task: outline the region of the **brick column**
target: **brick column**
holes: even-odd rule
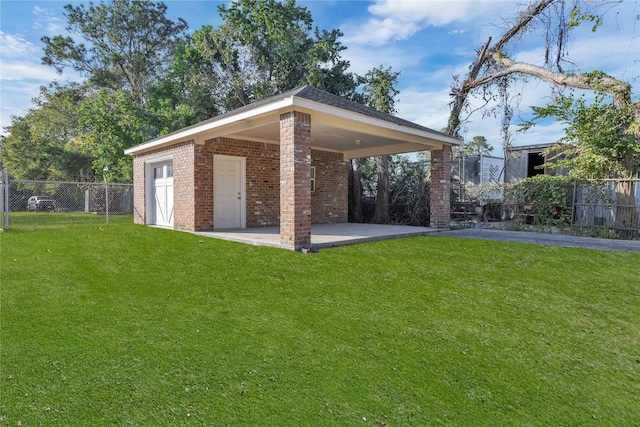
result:
[[[310,115],[297,112],[291,112],[280,115],[280,245],[297,250],[311,245],[311,198],[310,167],[311,159],[310,136],[311,124]]]
[[[430,191],[430,227],[440,229],[446,229],[450,228],[450,198],[451,176],[451,146],[443,146],[443,150],[431,150],[431,168]]]
[[[134,224],[146,224],[146,219],[145,190],[146,186],[145,175],[145,166],[144,159],[139,155],[134,157],[133,162],[133,168],[134,172],[133,177],[133,206]],[[154,197],[151,195],[147,195],[147,197]]]

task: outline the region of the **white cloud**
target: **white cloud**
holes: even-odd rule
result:
[[[18,58],[27,56],[38,55],[41,51],[34,44],[28,41],[20,34],[9,34],[0,30],[0,56],[3,60],[6,58]]]
[[[32,43],[28,41],[20,34],[11,34],[0,31],[0,78],[3,82],[12,81],[18,81],[27,79],[46,80],[50,81],[54,79],[58,76],[52,68],[44,66],[40,62],[41,50]]]
[[[49,82],[60,77],[54,70],[49,67],[43,66],[38,63],[23,61],[1,61],[0,78],[3,82],[10,81],[16,81],[33,79],[34,80],[48,81]]]
[[[595,70],[611,70],[620,68],[620,64],[628,64],[633,62],[640,54],[636,40],[630,40],[630,38],[623,35],[610,35],[572,43],[569,49],[568,63],[564,65],[569,70],[577,72],[585,72]],[[540,47],[515,53],[515,59],[524,62],[542,65],[544,61],[545,48],[541,43]]]
[[[367,8],[372,16],[367,22],[361,25],[348,24],[343,26],[346,44],[355,43],[364,43],[376,46],[381,46],[394,41],[406,40],[421,30],[429,26],[439,27],[455,23],[465,24],[485,14],[492,12],[496,7],[496,2],[472,0],[441,1],[427,0],[379,0]],[[465,29],[453,30],[453,34],[465,32]],[[513,4],[508,2],[512,9]]]
[[[378,19],[372,18],[350,36],[345,37],[347,44],[370,44],[376,46],[381,46],[386,44],[391,40],[405,40],[413,35],[422,28],[416,23],[407,22],[407,23],[388,18],[382,20]]]
[[[395,47],[388,46],[373,48],[369,46],[358,45],[354,45],[342,52],[342,57],[351,63],[350,71],[363,76],[367,71],[380,66],[387,67],[391,66],[394,71],[400,71],[404,69],[412,69],[419,65],[420,60],[424,57],[425,53],[417,52],[406,49],[399,49]]]
[[[438,130],[445,127],[448,119],[449,111],[448,105],[449,101],[449,91],[445,89],[437,90],[425,90],[420,87],[409,87],[401,91],[398,97],[399,101],[397,105],[398,109],[398,116],[425,126]]]
[[[515,133],[515,128],[513,131],[515,135],[515,139],[514,146],[531,145],[551,143],[555,143],[565,136],[564,125],[559,122],[554,121],[546,123],[540,123],[525,132],[519,133]]]
[[[23,115],[31,106],[31,100],[38,95],[40,86],[45,86],[55,80],[60,80],[61,76],[52,68],[41,63],[42,49],[19,34],[0,31],[0,79],[2,91],[1,97],[0,122],[0,133],[4,134],[4,127],[9,126],[11,122],[10,115]],[[79,80],[79,76],[74,72],[65,73],[65,78]]]
[[[58,17],[55,13],[48,9],[40,7],[35,5],[32,11],[35,16],[35,19],[33,23],[33,28],[37,30],[45,30],[49,33],[54,34],[60,34],[65,30],[64,25],[64,21]]]
[[[441,26],[456,22],[467,22],[486,11],[486,6],[493,8],[494,6],[487,2],[480,2],[476,0],[439,1],[429,0],[379,0],[367,9],[374,15],[387,17],[402,22],[421,22],[425,25],[437,26]]]
[[[591,71],[597,69],[613,74],[614,77],[624,77],[613,73],[624,71],[623,68],[636,77],[640,73],[640,69],[636,61],[640,56],[640,51],[638,38],[629,37],[622,34],[618,35],[593,38],[580,43],[575,43],[571,46],[570,59],[577,64],[581,72]]]

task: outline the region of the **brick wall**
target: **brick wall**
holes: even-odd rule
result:
[[[194,215],[193,230],[203,231],[206,230],[212,230],[214,225],[213,223],[214,215],[213,209],[214,205],[213,194],[213,147],[209,144],[200,145],[196,144],[194,147],[194,161],[193,194],[195,199],[193,203]]]
[[[280,120],[280,241],[283,246],[297,249],[311,244],[311,194],[310,177],[311,155],[311,120],[310,115],[294,111],[282,114]]]
[[[195,192],[194,185],[194,142],[187,142],[173,147],[174,199],[174,228],[180,230],[195,230],[195,223],[194,196]]]
[[[205,142],[211,153],[209,165],[213,165],[213,155],[226,155],[246,158],[246,224],[248,228],[279,225],[280,209],[279,177],[280,173],[280,153],[278,145],[258,142],[236,140],[225,138],[219,138]],[[210,182],[213,186],[213,177]],[[210,206],[213,208],[213,201]]]
[[[214,178],[213,161],[214,155],[226,155],[246,158],[246,224],[248,228],[271,226],[278,226],[280,222],[280,147],[276,144],[237,140],[225,138],[215,138],[200,146],[190,142],[134,156],[134,222],[144,225],[146,220],[145,203],[145,162],[161,157],[174,156],[174,228],[184,230],[213,230],[214,208],[213,192]],[[347,189],[348,183],[346,162],[342,160],[341,154],[312,150],[312,165],[316,167],[316,190],[311,196],[312,223],[331,223],[347,221],[348,198]]]
[[[278,226],[280,222],[280,145],[257,142],[236,140],[225,138],[218,138],[206,142],[212,159],[214,154],[242,157],[246,157],[246,223],[248,228],[271,226]],[[312,223],[338,223],[347,221],[348,211],[348,168],[340,153],[311,150],[311,165],[316,167],[316,191],[311,194]]]
[[[181,230],[194,230],[194,156],[193,141],[186,142],[134,156],[134,222],[144,225],[147,221],[146,199],[152,195],[145,195],[145,162],[169,156],[173,157],[174,185],[174,228]]]
[[[342,154],[315,150],[311,150],[311,166],[316,167],[316,186],[315,191],[311,193],[312,223],[316,224],[331,223],[342,223],[348,221],[348,169],[347,164],[343,159]]]
[[[146,224],[145,186],[145,155],[135,155],[133,161],[133,207],[134,223],[139,224]]]
[[[451,176],[451,146],[444,146],[442,150],[431,150],[431,170],[430,193],[430,226],[434,228],[450,228],[450,198]]]

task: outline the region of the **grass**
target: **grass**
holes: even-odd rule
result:
[[[13,214],[11,231],[1,233],[0,416],[6,425],[326,425],[615,425],[640,425],[640,254],[434,237],[402,239],[319,251],[311,255],[203,238],[191,234],[133,225],[130,217],[111,217],[108,229],[100,216],[41,214]]]

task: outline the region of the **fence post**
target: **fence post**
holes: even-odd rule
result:
[[[9,198],[10,186],[8,174],[8,171],[5,167],[2,171],[2,190],[0,196],[2,199],[0,202],[1,209],[0,225],[0,229],[6,230],[10,230],[10,213]]]
[[[108,229],[109,219],[108,217],[109,213],[109,204],[108,191],[107,174],[108,170],[109,172],[109,168],[110,167],[106,166],[103,169],[104,174],[105,190],[105,210],[106,222],[106,226]]]
[[[573,185],[572,209],[571,220],[570,224],[573,226],[575,225],[576,217],[576,207],[577,187],[577,180],[574,180]]]
[[[105,180],[105,207],[106,223],[106,227],[108,227],[109,223],[109,201],[108,188],[108,184],[106,181],[106,177]]]

